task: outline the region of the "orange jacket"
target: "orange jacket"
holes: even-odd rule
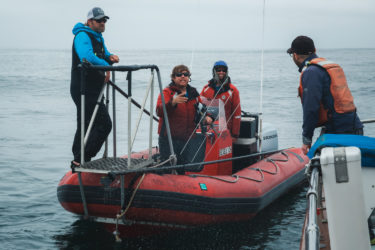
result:
[[[334,108],[336,112],[341,114],[345,113],[354,112],[356,108],[353,101],[353,98],[347,84],[346,78],[344,72],[341,67],[337,64],[329,61],[323,58],[314,58],[307,64],[307,68],[310,65],[316,65],[321,67],[325,69],[331,78],[330,91],[332,95],[334,102]],[[322,125],[328,121],[328,110],[324,108],[322,103],[320,103],[319,117],[318,126]],[[302,76],[304,71],[302,71],[300,78],[300,82],[298,90],[302,102],[303,87],[302,86]]]
[[[223,86],[221,92],[216,95],[216,99],[221,99],[224,103],[225,110],[225,114],[227,121],[227,128],[231,133],[232,137],[238,137],[240,128],[241,117],[241,113],[240,98],[238,89],[231,83],[228,83]],[[200,95],[209,99],[213,99],[216,93],[212,82],[208,82],[210,83],[204,86]]]

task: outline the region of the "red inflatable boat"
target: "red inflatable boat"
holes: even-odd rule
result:
[[[115,99],[113,94],[113,157],[106,157],[86,163],[81,159],[81,165],[68,172],[60,181],[57,191],[58,200],[67,211],[104,223],[119,236],[138,236],[170,230],[228,222],[247,220],[253,217],[256,213],[304,180],[304,167],[309,159],[297,148],[278,150],[277,131],[262,122],[258,114],[253,114],[242,111],[239,137],[233,145],[232,138],[227,128],[227,123],[224,99],[215,98],[211,100],[201,97],[202,108],[198,108],[197,131],[194,131],[179,154],[186,149],[185,156],[177,159],[173,149],[172,138],[168,125],[167,112],[164,112],[164,121],[170,147],[169,160],[158,156],[158,150],[152,147],[153,120],[159,120],[136,103],[141,110],[138,121],[140,123],[143,111],[149,115],[149,146],[147,151],[136,153],[131,152],[138,127],[136,127],[132,138],[131,127],[132,123],[130,103],[134,103],[131,97],[131,72],[142,69],[151,69],[151,76],[146,95],[153,89],[154,70],[158,74],[159,92],[163,93],[159,69],[156,65],[110,66],[94,66],[83,64],[81,69],[84,75],[86,70],[120,71],[128,72],[128,95],[112,82],[108,82],[113,88],[128,99],[128,125],[127,142],[128,156],[116,158]],[[92,123],[89,124],[86,136],[84,127],[82,127],[81,145],[85,145],[86,139],[89,135]],[[206,113],[214,117],[214,122],[207,126],[202,122]],[[104,86],[98,98],[98,103],[103,99]],[[91,118],[93,122],[99,104],[97,104]],[[151,91],[150,110],[154,110]],[[164,111],[166,104],[161,94]],[[82,103],[84,103],[84,91],[82,91]],[[185,164],[176,164],[176,159]],[[86,78],[82,77],[82,87]],[[84,108],[80,116],[84,117]],[[85,154],[82,146],[81,155]]]
[[[142,175],[136,174],[125,175],[125,191],[122,196],[125,203],[121,208],[121,199],[120,176],[110,181],[106,174],[85,173],[81,174],[87,205],[88,214],[98,221],[106,223],[110,230],[115,230],[116,225],[121,236],[133,236],[144,235],[174,229],[179,229],[224,222],[231,222],[251,219],[256,213],[279,197],[304,179],[304,167],[309,160],[299,149],[291,148],[271,155],[233,174],[221,175],[206,175],[204,171],[220,171],[220,167],[229,167],[218,164],[214,166],[207,165],[200,173],[186,173],[185,175],[146,173]],[[62,206],[67,210],[75,214],[84,215],[84,210],[77,173],[68,172],[61,180],[58,187],[58,198]],[[146,153],[140,153],[133,155],[137,158],[148,157]],[[116,221],[116,216],[122,217]]]

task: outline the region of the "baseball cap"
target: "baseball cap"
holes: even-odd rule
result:
[[[93,19],[98,20],[104,18],[109,19],[109,17],[105,15],[103,10],[102,9],[98,7],[96,7],[92,8],[88,13],[87,18],[89,21],[89,19]]]
[[[287,51],[288,55],[289,54],[295,53],[301,55],[307,55],[315,52],[316,51],[315,48],[314,43],[312,39],[306,36],[297,36],[293,41],[291,45],[291,49],[290,47]]]

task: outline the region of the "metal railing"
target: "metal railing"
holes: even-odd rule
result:
[[[128,99],[128,155],[130,156],[132,147],[134,142],[141,116],[143,112],[147,113],[150,117],[150,124],[149,137],[152,138],[152,129],[153,119],[158,119],[153,116],[153,111],[154,107],[153,100],[154,71],[156,70],[160,94],[163,90],[159,68],[155,65],[139,65],[117,66],[100,66],[87,63],[83,63],[80,65],[81,71],[81,138],[81,164],[85,163],[84,154],[84,150],[96,116],[99,105],[96,105],[87,130],[85,134],[85,109],[86,73],[89,71],[97,70],[106,71],[111,71],[113,76],[113,81],[108,83],[103,83],[102,89],[98,98],[98,104],[103,97],[105,88],[108,84],[113,88],[112,94],[113,98],[113,134],[114,138],[113,141],[114,157],[116,157],[116,113],[115,108],[116,104],[115,100],[115,92],[118,92]],[[140,108],[141,110],[136,129],[133,135],[133,139],[131,136],[131,118],[132,114],[131,109],[131,104],[134,103],[132,96],[132,72],[143,69],[151,69],[151,74],[150,83],[147,90],[143,104]],[[127,72],[128,92],[127,94],[118,87],[115,83],[115,71]],[[164,116],[164,121],[171,153],[174,157],[174,152],[170,130],[170,126],[166,109],[164,96],[161,94]],[[144,108],[149,92],[151,92],[150,111],[146,111]],[[149,148],[150,154],[152,149],[152,141],[150,138],[149,143]],[[107,88],[107,99],[109,91]],[[129,156],[129,165],[131,164]]]
[[[321,170],[320,165],[320,159],[319,155],[312,158],[307,168],[307,172],[310,176],[309,182],[310,186],[307,193],[308,203],[308,223],[305,229],[305,250],[319,250],[320,236],[320,232],[318,224],[317,215],[317,210],[321,199],[321,195],[319,186],[320,182],[320,174]]]
[[[127,136],[128,150],[127,167],[132,167],[131,154],[133,145],[143,113],[148,114],[150,118],[149,125],[149,155],[152,156],[152,143],[153,121],[158,119],[153,115],[154,105],[153,94],[154,96],[154,71],[156,71],[163,109],[163,120],[165,126],[169,144],[172,164],[176,164],[176,158],[173,147],[169,123],[164,96],[162,93],[163,89],[161,79],[159,68],[155,65],[141,65],[119,66],[96,66],[85,61],[78,66],[81,70],[81,156],[81,166],[85,166],[85,147],[94,123],[95,118],[99,108],[99,104],[102,100],[106,86],[106,107],[109,111],[109,87],[112,87],[112,101],[113,139],[113,157],[117,158],[117,143],[116,134],[117,130],[116,121],[116,91],[128,99],[128,138]],[[89,71],[112,71],[112,81],[103,84],[102,88],[98,97],[97,102],[92,115],[86,133],[85,130],[85,104],[86,82],[86,76]],[[142,69],[151,69],[151,74],[150,81],[142,105],[140,105],[132,99],[132,71],[144,70]],[[123,72],[127,72],[128,94],[115,84],[115,71]],[[132,103],[141,109],[135,130],[132,137],[131,118],[132,114],[131,109]],[[84,211],[84,215],[86,218],[89,216],[85,197],[84,188],[82,183],[81,172],[77,171]],[[121,208],[124,204],[124,176],[122,175],[120,179],[121,185]],[[149,93],[150,95],[150,111],[146,111],[145,107]],[[107,157],[108,153],[108,140],[106,140],[104,153],[104,157]]]

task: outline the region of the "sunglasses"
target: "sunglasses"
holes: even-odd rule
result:
[[[175,76],[178,77],[183,77],[181,76],[189,77],[190,75],[190,73],[186,72],[184,73],[176,73]]]
[[[225,72],[226,74],[227,70],[225,69],[217,69],[216,72]]]
[[[100,23],[106,23],[107,21],[107,19],[105,18],[103,18],[98,20],[94,19],[93,19],[95,22]]]

